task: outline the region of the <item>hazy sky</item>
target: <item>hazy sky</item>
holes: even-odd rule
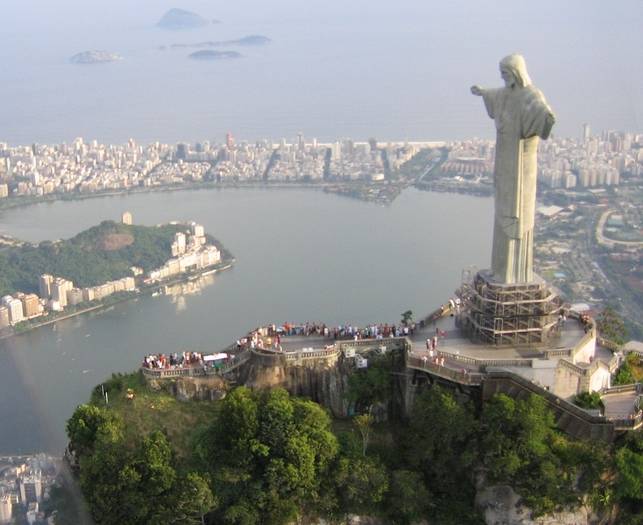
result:
[[[241,139],[292,137],[299,131],[326,140],[342,137],[393,139],[446,139],[493,135],[493,125],[485,115],[480,100],[468,94],[470,84],[500,85],[497,62],[512,51],[524,53],[533,82],[544,92],[558,118],[555,134],[576,137],[583,122],[589,122],[593,130],[614,129],[643,132],[643,107],[643,1],[547,0],[531,3],[520,1],[419,1],[336,0],[323,2],[238,0],[231,2],[164,0],[113,0],[101,2],[82,0],[4,0],[0,48],[3,77],[0,83],[0,140],[16,143],[68,141],[79,135],[110,141],[122,141],[132,136],[141,140],[195,140],[221,137],[228,129]],[[236,38],[249,34],[262,34],[274,39],[268,47],[240,49],[246,58],[230,62],[196,63],[185,58],[189,51],[158,51],[160,45]],[[224,22],[194,31],[166,32],[153,26],[169,7],[181,7]],[[88,67],[68,64],[69,56],[88,49],[106,49],[124,55],[124,62]]]

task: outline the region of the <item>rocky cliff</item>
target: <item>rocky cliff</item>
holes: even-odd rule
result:
[[[329,409],[335,417],[342,417],[348,415],[349,403],[347,396],[348,390],[348,378],[353,369],[353,364],[348,360],[344,360],[341,355],[327,358],[295,361],[289,361],[287,366],[283,355],[273,355],[269,356],[253,355],[251,359],[239,369],[237,377],[238,384],[243,384],[251,388],[283,387],[292,395],[307,397]]]

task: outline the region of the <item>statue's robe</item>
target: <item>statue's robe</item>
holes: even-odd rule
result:
[[[495,121],[497,132],[494,175],[495,197],[495,214],[492,259],[492,271],[494,278],[503,283],[523,283],[533,281],[533,235],[535,212],[537,166],[537,150],[539,138],[547,139],[554,122],[554,117],[541,92],[532,86],[520,86],[483,90],[483,98],[488,114]]]

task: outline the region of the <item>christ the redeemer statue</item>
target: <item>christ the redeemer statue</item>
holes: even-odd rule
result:
[[[500,62],[500,72],[506,87],[490,89],[473,86],[470,91],[475,95],[482,96],[489,116],[495,121],[497,132],[494,175],[495,197],[495,213],[492,258],[492,271],[494,279],[502,283],[528,283],[533,281],[533,235],[535,212],[537,166],[537,150],[539,139],[548,137],[555,122],[555,118],[542,93],[531,84],[524,59],[521,55],[514,54],[506,57]]]

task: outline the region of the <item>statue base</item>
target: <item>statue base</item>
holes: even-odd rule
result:
[[[535,276],[534,281],[527,283],[503,283],[494,279],[490,271],[484,270],[477,273],[472,282],[462,287],[462,307],[458,315],[457,322],[462,332],[474,342],[496,345],[509,345],[514,346],[546,344],[559,335],[559,319],[562,312],[562,301],[552,287],[542,278]]]

